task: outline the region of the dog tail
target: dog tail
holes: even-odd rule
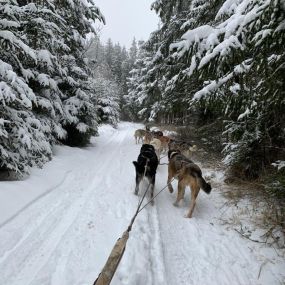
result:
[[[210,193],[212,189],[212,188],[209,182],[208,184],[201,175],[198,178],[199,184],[202,189],[208,194],[210,194]]]

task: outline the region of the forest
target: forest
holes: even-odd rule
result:
[[[104,46],[98,36],[86,38],[87,34],[96,34],[96,29],[90,20],[105,22],[99,8],[75,0],[71,6],[68,1],[1,1],[0,11],[1,77],[1,143],[0,147],[1,169],[24,173],[34,166],[41,166],[52,158],[52,146],[59,143],[75,146],[83,146],[89,143],[90,137],[96,134],[98,123],[109,122],[115,125],[120,119],[168,124],[186,125],[190,122],[200,126],[212,124],[220,138],[224,162],[230,167],[238,169],[245,178],[256,178],[273,164],[280,172],[284,165],[284,29],[284,2],[280,0],[244,1],[217,0],[171,1],[158,0],[151,7],[160,15],[161,27],[154,31],[146,42],[138,42],[134,39],[132,47],[128,50],[118,44],[113,44],[111,38]]]
[[[113,284],[190,284],[284,284],[285,170],[285,0],[153,0],[150,8],[159,17],[159,24],[145,41],[134,35],[130,47],[109,38],[106,42],[101,39],[102,26],[109,24],[96,0],[0,0],[0,252],[1,284],[89,284],[98,276],[112,246],[131,219],[140,196],[133,196],[135,159],[141,146],[133,136],[138,131],[145,134],[161,133],[168,143],[157,157],[157,175],[155,194],[155,207],[144,207],[138,219],[140,226],[134,226],[125,255]],[[203,177],[209,196],[201,193],[192,219],[195,202],[187,219],[181,219],[186,206],[172,201],[171,191],[162,192],[179,174],[169,179],[170,142],[182,143],[188,147],[195,163],[197,181]],[[143,171],[146,176],[147,163]]]

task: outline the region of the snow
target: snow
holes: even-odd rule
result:
[[[144,127],[138,124],[120,123],[117,129],[105,125],[99,128],[99,137],[93,138],[91,146],[82,149],[59,146],[54,149],[54,158],[41,169],[33,169],[30,176],[22,181],[0,182],[0,284],[61,285],[69,284],[80,285],[92,284],[102,268],[114,244],[126,229],[136,209],[139,197],[134,195],[135,177],[134,168],[131,162],[137,158],[141,146],[135,144],[133,136],[135,129]],[[149,206],[141,212],[134,224],[127,246],[125,254],[112,281],[112,285],[134,285],[233,284],[251,285],[262,284],[280,284],[285,277],[284,271],[285,261],[275,250],[265,245],[255,243],[243,238],[231,228],[221,223],[236,208],[228,207],[226,212],[223,207],[226,202],[222,195],[224,173],[216,169],[208,169],[198,162],[207,180],[211,180],[213,190],[210,196],[200,192],[192,220],[182,217],[187,211],[190,198],[187,190],[184,204],[178,208],[171,205],[176,198],[166,190],[157,197],[154,206]],[[166,185],[167,166],[162,165],[157,169],[156,192]],[[162,162],[168,162],[165,157]]]
[[[228,14],[226,15],[233,13],[237,7],[240,3],[241,2],[242,2],[241,0],[237,1],[238,0],[228,0],[224,2],[222,6],[218,12],[216,16],[216,19],[220,18],[223,15]]]
[[[78,125],[77,123],[76,129],[80,131],[79,132],[83,133],[87,131],[89,129],[88,125],[87,125],[83,123],[79,123]]]
[[[39,83],[43,86],[49,86],[50,82],[50,77],[48,75],[44,74],[40,73],[42,74],[38,74],[37,78]]]
[[[8,41],[14,46],[18,46],[27,54],[32,58],[35,60],[36,60],[36,56],[34,50],[28,47],[25,43],[18,39],[17,38],[12,32],[5,30],[1,30],[0,33],[0,38],[2,38],[4,40]]]
[[[47,64],[47,66],[51,66],[53,65],[52,60],[53,56],[51,54],[48,50],[40,50],[37,52],[38,60],[41,62],[43,62]]]
[[[238,120],[242,120],[242,119],[250,114],[250,109],[249,108],[245,108],[247,109],[243,112],[245,113],[240,114],[237,120],[240,121]]]
[[[279,160],[278,160],[274,163],[271,164],[275,167],[277,167],[278,171],[285,167],[285,161]]]
[[[215,92],[220,86],[224,84],[228,81],[233,77],[233,75],[232,73],[222,78],[217,81],[212,81],[207,85],[200,90],[194,94],[193,100],[195,100],[199,99],[204,96],[211,93]]]
[[[5,19],[0,19],[0,25],[2,29],[13,28],[11,27],[16,28],[20,27],[20,24],[18,22],[12,21]]]

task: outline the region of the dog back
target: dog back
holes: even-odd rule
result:
[[[198,179],[200,186],[206,193],[210,193],[211,191],[211,185],[205,181],[203,177],[202,176],[202,172],[199,166],[196,164],[191,160],[185,156],[180,153],[180,151],[169,150],[168,154],[169,162],[169,166],[174,174],[180,178],[185,178],[190,176],[195,178]]]
[[[175,169],[176,172],[181,170],[185,165],[193,164],[193,161],[189,159],[185,156],[180,153],[178,153],[178,154],[174,156],[174,157],[170,159],[170,163],[172,164]]]
[[[183,166],[187,165],[185,164],[190,164],[194,162],[188,158],[182,154],[181,154],[180,150],[169,150],[168,153],[169,165],[175,173],[181,170]]]
[[[143,144],[141,148],[141,150],[136,163],[135,161],[134,163],[136,170],[140,173],[144,173],[145,171],[145,166],[146,168],[146,176],[151,175],[155,175],[158,165],[158,159],[153,146],[148,144]]]
[[[159,150],[161,147],[161,141],[159,139],[153,138],[151,142],[149,143],[154,146],[155,150]]]
[[[146,130],[141,129],[137,129],[135,132],[135,136],[142,137],[145,135],[146,131]]]

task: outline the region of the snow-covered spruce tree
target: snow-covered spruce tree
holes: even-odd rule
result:
[[[121,83],[119,79],[121,62],[119,62],[120,56],[116,57],[113,53],[113,48],[111,54],[107,54],[105,49],[109,45],[104,46],[101,44],[99,38],[95,38],[87,53],[88,58],[88,62],[90,70],[92,70],[93,78],[91,86],[94,90],[94,94],[92,97],[92,101],[96,108],[98,114],[98,118],[99,122],[108,123],[117,126],[120,116],[120,108],[119,103],[121,92]],[[112,63],[108,62],[108,55],[112,58],[115,59]],[[114,68],[114,62],[117,62],[116,68]],[[108,40],[110,47],[111,40]],[[119,46],[118,51],[122,50]]]
[[[138,48],[136,39],[134,38],[132,42],[132,44],[129,51],[129,65],[132,66],[133,66],[137,58]]]
[[[107,113],[103,112],[101,107],[100,116],[102,120],[102,114],[105,114],[103,121],[116,123],[118,119],[118,112],[120,115],[121,119],[130,119],[130,115],[128,111],[126,99],[128,91],[127,80],[130,71],[133,67],[133,60],[135,60],[137,55],[137,43],[134,41],[129,53],[128,52],[125,47],[121,47],[118,43],[114,45],[110,38],[105,45],[101,45],[99,38],[95,38],[88,51],[87,54],[89,61],[89,68],[93,71],[93,75],[96,80],[93,86],[97,86],[100,94],[104,94],[104,96],[93,96],[93,99],[98,102],[104,98],[104,109],[114,110],[110,114],[113,118],[106,116]],[[132,58],[128,55],[132,52]],[[117,105],[119,102],[119,109]],[[110,88],[107,88],[108,84]],[[108,96],[108,90],[110,91]],[[112,100],[114,100],[114,105],[112,101]]]
[[[284,70],[284,43],[285,39],[284,28],[284,8],[281,1],[225,1],[215,16],[215,21],[190,30],[183,35],[183,40],[170,46],[178,62],[191,57],[191,65],[183,71],[189,79],[194,73],[198,73],[203,82],[203,86],[195,92],[193,102],[198,104],[202,102],[205,109],[218,108],[227,122],[225,134],[229,141],[224,151],[227,156],[225,160],[229,165],[241,165],[246,175],[255,176],[260,169],[275,159],[279,149],[284,145],[284,116],[281,110],[284,109],[284,80],[281,75]]]
[[[72,146],[82,146],[87,144],[91,136],[96,134],[97,130],[97,119],[96,108],[91,99],[94,90],[89,86],[92,86],[92,80],[90,70],[88,70],[87,60],[85,56],[86,35],[90,33],[95,33],[94,21],[99,20],[104,22],[104,18],[92,0],[80,1],[82,0],[55,0],[54,3],[57,9],[58,14],[65,20],[65,29],[64,39],[70,51],[60,56],[60,63],[66,72],[66,76],[62,77],[59,82],[59,88],[63,94],[62,98],[65,115],[62,122],[64,128],[67,132],[67,137],[63,142]]]
[[[53,143],[66,137],[66,132],[62,127],[61,123],[65,115],[63,110],[62,101],[63,94],[58,87],[58,83],[59,79],[66,76],[66,72],[60,64],[58,59],[60,55],[68,53],[70,49],[65,43],[63,37],[65,29],[64,19],[57,14],[57,10],[52,1],[20,1],[21,7],[25,12],[25,19],[17,19],[21,21],[21,35],[35,51],[37,59],[35,62],[22,60],[21,65],[30,72],[21,74],[28,79],[29,87],[33,90],[37,97],[38,104],[33,107],[33,112],[46,128],[49,141]]]
[[[23,173],[28,173],[31,166],[42,166],[51,157],[51,147],[48,139],[49,135],[49,131],[41,121],[37,119],[32,111],[33,107],[40,104],[32,89],[27,85],[29,78],[34,75],[31,70],[25,67],[22,63],[30,62],[33,66],[37,61],[37,52],[27,45],[26,39],[21,32],[22,21],[26,21],[29,19],[24,7],[19,7],[15,1],[2,1],[0,8],[0,169],[6,171],[13,171]]]
[[[218,119],[226,121],[224,136],[228,143],[225,149],[226,161],[229,165],[241,165],[247,175],[255,175],[263,166],[268,164],[278,157],[284,145],[284,116],[281,110],[284,109],[284,80],[282,76],[284,68],[284,2],[277,0],[268,1],[214,0],[170,1],[158,0],[154,2],[153,7],[160,15],[162,22],[161,28],[154,32],[146,44],[156,54],[147,71],[145,92],[148,99],[142,109],[147,108],[149,113],[154,114],[159,121],[168,116],[180,116],[189,110],[198,113],[203,122],[209,119],[213,121]]]
[[[219,8],[224,0],[194,0],[189,2],[187,9],[182,10],[178,21],[176,21],[178,25],[175,30],[169,30],[175,40],[168,47],[169,53],[166,60],[169,62],[170,70],[165,79],[165,88],[163,96],[169,101],[173,101],[177,103],[173,112],[178,111],[177,117],[181,117],[185,113],[191,112],[190,118],[193,114],[197,114],[199,118],[203,122],[218,116],[220,115],[219,101],[217,104],[213,104],[213,108],[205,108],[202,99],[195,107],[190,108],[191,101],[195,93],[203,87],[204,78],[200,73],[195,70],[196,58],[191,56],[191,51],[195,49],[195,45],[189,45],[182,51],[176,52],[176,42],[180,42],[182,37],[189,31],[193,30],[202,26],[209,25],[215,22],[215,16]],[[198,31],[197,38],[200,36]],[[179,115],[179,110],[182,111]]]
[[[118,84],[121,84],[122,72],[122,50],[121,46],[117,43],[114,47],[114,61],[112,67],[112,71],[115,76],[115,79]]]
[[[147,73],[149,65],[152,61],[152,56],[148,53],[144,47],[142,41],[139,46],[139,50],[137,54],[137,59],[134,64],[134,68],[130,71],[128,81],[128,94],[124,96],[125,103],[124,110],[133,121],[144,119],[142,118],[150,117],[150,113],[147,113],[150,108],[146,108],[147,103],[146,100],[150,98],[147,93],[148,89],[147,88],[148,81],[149,81]]]
[[[145,115],[151,120],[155,120],[154,119],[165,122],[170,120],[174,115],[179,116],[187,110],[187,105],[182,101],[185,96],[185,87],[183,86],[175,91],[170,92],[166,96],[166,83],[175,75],[179,72],[181,66],[173,64],[169,49],[170,44],[174,41],[180,38],[183,33],[181,30],[181,25],[185,20],[188,10],[190,1],[159,1],[155,1],[152,6],[160,15],[162,23],[161,28],[154,32],[152,34],[149,40],[145,43],[144,48],[149,54],[153,54],[153,58],[147,65],[147,69],[145,79],[146,86],[145,91],[147,97],[145,101],[146,105],[141,107],[145,111]]]
[[[98,76],[93,81],[95,93],[96,95],[93,97],[94,103],[96,106],[99,119],[99,122],[108,123],[116,127],[119,121],[120,116],[119,95],[119,88],[118,84],[114,81]]]
[[[113,66],[114,60],[114,46],[112,40],[109,38],[105,46],[104,47],[104,51],[105,61],[108,66],[111,71]]]

